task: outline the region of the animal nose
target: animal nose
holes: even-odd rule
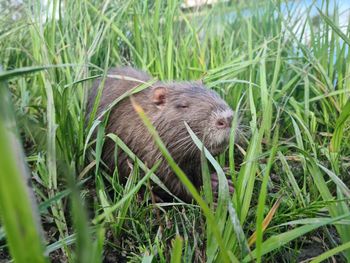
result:
[[[231,125],[233,117],[232,115],[225,117],[221,117],[217,119],[215,124],[218,129],[225,129],[231,127]]]

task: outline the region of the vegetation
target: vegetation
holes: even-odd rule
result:
[[[16,18],[6,11],[0,22],[0,60],[3,70],[0,74],[0,218],[0,259],[13,259],[17,262],[102,262],[275,262],[293,262],[317,256],[313,263],[333,257],[339,262],[350,262],[350,157],[350,99],[350,22],[345,26],[339,25],[339,15],[343,10],[327,1],[305,7],[303,2],[266,1],[257,3],[225,3],[194,10],[182,10],[180,1],[99,1],[95,0],[73,1],[52,0],[45,6],[34,0],[16,8]],[[221,181],[218,206],[213,206],[207,187],[200,196],[170,156],[142,110],[135,104],[136,109],[179,178],[191,189],[196,201],[191,205],[176,200],[172,203],[152,203],[149,190],[150,180],[156,180],[157,166],[147,168],[114,134],[105,135],[115,140],[117,146],[138,161],[126,185],[119,184],[117,173],[105,173],[100,158],[104,138],[104,123],[93,119],[85,126],[85,107],[88,90],[96,77],[105,76],[108,67],[129,64],[148,71],[157,78],[167,80],[203,80],[208,87],[216,90],[237,113],[233,126],[237,126],[240,117],[247,143],[239,145],[233,135],[228,150],[215,160],[207,151],[202,157],[203,177],[207,180],[211,171],[215,170]],[[233,198],[228,196],[223,167],[228,167],[235,186]],[[188,126],[189,133],[201,149],[201,143]],[[96,145],[90,134],[97,129]],[[145,198],[139,198],[140,189],[145,189]],[[34,190],[34,199],[28,190]],[[42,224],[37,222],[39,212]],[[28,175],[32,184],[28,188]],[[18,137],[24,147],[19,147]]]

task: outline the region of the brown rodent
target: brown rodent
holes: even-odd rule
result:
[[[173,158],[196,187],[201,188],[202,180],[200,160],[200,151],[193,142],[185,126],[185,120],[191,128],[202,141],[208,150],[214,155],[223,152],[228,145],[233,112],[224,100],[219,97],[217,93],[208,89],[198,82],[157,82],[150,87],[134,95],[135,101],[144,109]],[[187,202],[193,200],[191,195],[170,168],[155,144],[151,136],[131,104],[130,99],[126,98],[118,104],[111,110],[106,128],[106,133],[116,133],[140,159],[150,167],[158,160],[163,160],[156,174],[173,194]],[[139,82],[123,79],[110,78],[106,77],[96,117],[111,103],[127,91],[139,85]],[[151,79],[148,74],[130,67],[111,68],[108,75],[115,75],[124,76],[146,82]],[[107,139],[104,146],[102,157],[107,166],[113,171],[115,166],[114,161],[114,141]],[[118,170],[121,181],[125,181],[130,173],[130,168],[127,162],[127,154],[120,152],[118,156]],[[97,91],[101,80],[97,80],[89,96],[87,109],[89,115],[95,102]],[[164,199],[163,192],[155,187],[154,193]],[[212,184],[217,184],[217,178],[213,178]],[[234,190],[230,181],[230,191]]]

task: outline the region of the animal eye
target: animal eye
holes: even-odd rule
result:
[[[180,109],[184,109],[189,107],[189,104],[185,103],[180,103],[182,104],[178,104],[177,103],[176,108]]]

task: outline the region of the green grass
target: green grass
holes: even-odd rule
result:
[[[50,6],[41,6],[38,0],[20,6],[18,19],[14,21],[9,6],[0,21],[0,109],[0,256],[20,262],[43,262],[56,259],[72,262],[100,262],[104,260],[141,262],[296,262],[306,248],[322,248],[314,262],[336,256],[337,262],[350,262],[350,120],[350,20],[346,26],[339,25],[340,8],[326,1],[308,6],[303,13],[296,12],[304,5],[296,0],[286,12],[280,7],[286,2],[269,0],[262,2],[221,4],[191,12],[181,10],[179,1],[99,1],[95,0],[73,1],[52,0]],[[172,203],[152,204],[149,188],[151,180],[163,187],[156,175],[158,164],[149,168],[114,134],[104,134],[105,119],[98,121],[91,119],[85,127],[87,93],[94,79],[105,74],[109,67],[128,64],[140,68],[163,80],[202,80],[208,87],[217,91],[237,113],[233,125],[241,119],[246,143],[239,145],[232,134],[228,150],[216,159],[205,150],[202,155],[203,193],[198,193],[172,158],[142,111],[135,106],[165,157],[181,181],[189,188],[195,199],[194,205],[184,204],[175,199]],[[137,164],[126,185],[119,184],[117,171],[108,174],[102,169],[101,152],[105,135],[114,140],[119,150],[125,151]],[[220,186],[218,206],[213,206],[208,178],[213,169],[218,173]],[[228,167],[235,186],[235,194],[230,199],[225,182],[224,167]],[[188,126],[190,136],[201,150],[203,145]],[[145,198],[141,200],[137,195],[142,186],[145,190]],[[96,145],[92,146],[92,133],[95,128],[97,132]],[[28,187],[26,179],[29,174],[33,186]],[[134,93],[148,87],[143,83]],[[13,139],[20,138],[23,148]],[[317,19],[310,15],[316,9]],[[12,103],[7,100],[9,89]],[[50,17],[51,13],[57,14],[57,19]],[[130,94],[126,93],[115,104]],[[40,215],[41,225],[37,223]]]

